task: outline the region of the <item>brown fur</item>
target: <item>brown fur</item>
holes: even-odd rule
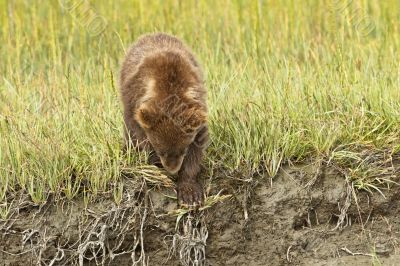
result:
[[[207,113],[206,100],[206,90],[204,86],[202,70],[190,50],[177,38],[166,34],[161,33],[142,36],[130,49],[122,66],[120,83],[126,129],[125,137],[128,144],[132,144],[141,150],[145,149],[152,152],[151,161],[156,162],[160,161],[164,168],[171,173],[178,173],[178,199],[181,204],[200,204],[203,199],[203,191],[197,179],[199,172],[204,150],[208,141]]]

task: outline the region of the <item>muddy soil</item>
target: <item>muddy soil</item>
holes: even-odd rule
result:
[[[210,191],[213,195],[223,188],[225,194],[232,194],[231,198],[216,204],[202,213],[204,225],[208,230],[205,265],[400,265],[400,208],[398,202],[400,195],[400,187],[395,185],[383,190],[384,195],[352,190],[341,174],[333,169],[324,169],[317,174],[312,166],[285,166],[273,180],[257,177],[255,182],[246,185],[234,178],[219,178],[214,180]],[[83,202],[77,200],[62,205],[51,200],[42,208],[29,206],[22,208],[9,221],[1,223],[0,254],[0,265],[28,265],[32,264],[45,265],[96,265],[96,260],[86,254],[90,250],[97,254],[97,263],[108,265],[132,265],[132,259],[137,260],[144,254],[149,265],[181,265],[178,254],[172,252],[173,238],[177,216],[165,215],[176,208],[175,200],[167,196],[175,194],[172,189],[149,189],[146,205],[137,204],[144,195],[137,192],[138,187],[127,182],[126,187],[133,200],[117,206],[107,197],[84,208]],[[124,237],[119,236],[117,232],[124,232]],[[84,245],[89,248],[82,254]],[[91,234],[88,228],[95,228]],[[144,206],[148,211],[143,215]],[[116,247],[111,255],[112,246]],[[136,230],[125,230],[132,227]]]

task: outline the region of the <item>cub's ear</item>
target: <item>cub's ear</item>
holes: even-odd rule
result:
[[[207,123],[207,113],[203,111],[199,111],[192,114],[189,119],[189,123],[190,128],[189,132],[195,132]]]
[[[200,127],[204,125],[205,123],[206,125],[207,119],[207,113],[203,111],[199,111],[201,112],[196,113],[196,118],[198,125],[197,123],[197,127]]]
[[[148,129],[153,127],[156,123],[157,117],[156,113],[152,111],[149,107],[143,106],[142,106],[136,111],[135,116],[135,118],[141,127]]]
[[[203,93],[201,93],[201,91],[199,88],[195,87],[188,87],[186,91],[184,95],[185,95],[186,99],[190,100],[188,101],[199,102],[204,102],[205,100],[205,94]]]

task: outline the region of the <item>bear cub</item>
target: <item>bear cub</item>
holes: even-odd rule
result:
[[[122,65],[120,76],[120,84],[121,96],[124,110],[125,134],[127,145],[132,145],[138,149],[150,152],[149,159],[151,163],[161,166],[171,174],[177,174],[177,196],[179,205],[201,205],[204,199],[203,189],[198,179],[203,154],[208,142],[206,91],[200,66],[193,54],[185,44],[176,37],[161,33],[142,36],[129,50]]]

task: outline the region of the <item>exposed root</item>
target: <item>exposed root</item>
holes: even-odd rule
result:
[[[132,265],[147,265],[148,258],[145,253],[144,240],[144,233],[147,220],[148,210],[148,197],[146,181],[142,179],[134,182],[124,191],[123,200],[119,205],[112,203],[103,210],[93,210],[88,208],[79,216],[73,220],[69,219],[68,223],[63,226],[63,232],[61,235],[70,235],[69,233],[78,229],[79,233],[77,237],[65,239],[65,236],[56,235],[46,225],[44,217],[35,218],[30,229],[20,232],[11,230],[10,222],[0,224],[0,230],[3,235],[12,234],[22,236],[22,253],[8,255],[17,255],[30,252],[38,265],[83,265],[89,261],[94,265],[105,265],[109,263],[119,256],[129,254],[132,260]],[[40,208],[34,216],[41,215],[41,208]],[[64,214],[69,215],[67,210]],[[15,212],[19,212],[16,207]]]
[[[346,247],[339,249],[345,252],[350,255],[355,256],[359,255],[363,256],[374,257],[374,255],[372,254],[367,253],[353,252],[351,251]]]
[[[340,211],[340,215],[339,215],[337,223],[335,227],[331,230],[342,229],[347,226],[350,225],[351,225],[351,221],[348,218],[347,212],[349,208],[351,205],[352,197],[354,190],[353,186],[348,180],[347,183],[346,198],[344,204],[341,208],[339,206]]]
[[[78,256],[79,265],[83,265],[84,261],[93,261],[97,265],[105,265],[107,261],[112,261],[118,256],[131,253],[132,265],[146,265],[146,256],[144,250],[143,231],[147,216],[148,200],[147,190],[145,181],[143,179],[140,193],[136,193],[141,199],[126,195],[124,203],[118,206],[114,204],[111,209],[101,214],[88,209],[87,212],[92,218],[90,223],[85,223],[85,228],[81,232],[81,236],[76,252]],[[134,237],[128,246],[123,246],[127,236]],[[137,257],[137,248],[140,247],[139,257]]]
[[[135,254],[136,247],[139,242],[139,239],[135,244],[135,246],[132,253],[131,252],[132,265],[137,265],[141,263],[144,266],[148,264],[146,260],[146,256],[144,248],[145,247],[144,242],[144,225],[147,217],[148,207],[148,196],[146,195],[144,202],[145,206],[143,214],[141,218],[140,228],[139,232],[140,236],[140,244],[141,248],[140,251],[140,255],[138,259],[136,259]]]
[[[186,266],[193,265],[198,266],[202,265],[206,265],[206,241],[208,237],[208,232],[205,221],[204,217],[203,212],[198,213],[190,213],[180,220],[181,225],[178,225],[177,233],[173,236],[172,249],[175,254],[179,254],[179,258],[181,263]]]
[[[304,186],[306,189],[310,190],[316,182],[321,175],[323,164],[324,163],[323,159],[319,159],[314,163],[316,164],[315,169],[315,174],[313,176]]]
[[[230,195],[221,195],[222,190],[215,195],[208,196],[205,201],[203,206],[198,209],[187,208],[177,209],[172,212],[169,212],[168,215],[177,216],[175,231],[176,232],[172,237],[172,243],[170,251],[170,255],[174,254],[177,255],[180,261],[183,265],[206,265],[206,242],[208,237],[208,233],[205,215],[206,210],[210,208],[219,202],[222,202],[232,196]]]
[[[289,263],[293,260],[292,259],[290,255],[290,251],[293,246],[291,245],[290,245],[287,250],[286,255],[286,259]]]

